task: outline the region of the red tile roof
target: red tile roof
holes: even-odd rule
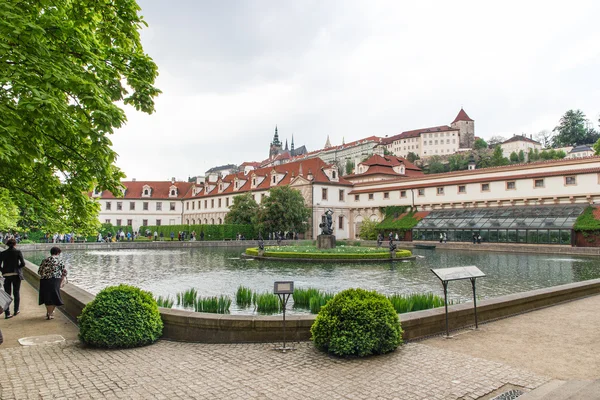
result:
[[[123,181],[122,184],[126,187],[126,191],[124,197],[117,197],[108,191],[103,191],[100,198],[105,199],[117,198],[132,199],[179,199],[183,198],[195,183],[189,182],[176,182],[172,183],[172,181]],[[151,195],[142,197],[143,187],[147,185],[151,188]],[[170,197],[169,193],[171,186],[177,187],[177,197]]]
[[[391,155],[382,156],[378,155],[374,155],[360,164],[370,166],[366,172],[362,173],[346,175],[345,178],[350,179],[358,177],[378,174],[385,175],[395,176],[400,178],[418,176],[424,175],[420,169],[406,159]],[[392,168],[401,165],[405,165],[405,174],[398,173]]]
[[[466,113],[463,109],[462,107],[455,119],[452,123],[454,123],[458,121],[473,121]]]

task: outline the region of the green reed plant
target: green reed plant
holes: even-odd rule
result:
[[[274,313],[279,311],[280,307],[280,302],[278,296],[272,293],[265,292],[263,293],[256,293],[256,291],[253,295],[253,303],[255,306],[256,311],[264,313]]]
[[[222,314],[229,313],[232,300],[227,296],[220,296],[198,297],[196,302],[194,308],[196,312],[217,313]]]
[[[309,307],[312,314],[318,314],[322,307],[331,299],[336,295],[333,293],[328,293],[318,292],[317,294],[310,297],[309,302]]]
[[[395,294],[387,296],[390,301],[398,313],[403,313],[428,309],[444,306],[444,299],[432,293],[427,293],[423,294],[419,293],[406,294]],[[449,300],[449,304],[453,304],[453,302]]]
[[[294,307],[298,307],[307,308],[309,307],[310,299],[311,297],[319,295],[320,291],[315,288],[305,288],[307,289],[296,288],[292,296],[294,301]]]
[[[177,293],[177,306],[182,305],[186,308],[188,307],[195,308],[197,302],[198,292],[196,288],[192,288],[185,291],[186,292],[181,292]]]
[[[174,303],[174,298],[173,300],[170,296],[162,297],[164,296],[159,296],[155,298],[158,307],[171,308],[173,307]]]
[[[247,307],[251,305],[252,303],[253,291],[249,288],[240,285],[237,290],[236,295],[236,302],[239,307]]]

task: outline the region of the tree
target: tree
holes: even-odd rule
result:
[[[492,157],[491,162],[492,166],[500,166],[507,165],[509,164],[509,160],[503,156],[503,151],[501,146],[496,146],[492,155]]]
[[[450,171],[465,170],[468,168],[468,158],[466,154],[458,153],[456,154],[450,155],[448,158],[448,166]]]
[[[355,164],[353,161],[349,160],[346,161],[345,169],[346,175],[352,174],[354,172]]]
[[[535,135],[536,140],[540,142],[543,148],[547,148],[551,146],[552,144],[553,133],[551,131],[547,130],[542,130]]]
[[[536,147],[534,150],[530,149],[528,155],[528,161],[531,162],[538,161],[540,158],[540,154],[538,149]]]
[[[421,159],[420,158],[417,154],[413,152],[409,152],[407,155],[406,159],[410,162],[413,163],[417,160]]]
[[[257,218],[260,228],[266,232],[305,232],[308,228],[308,223],[311,213],[310,209],[305,206],[302,194],[297,190],[293,189],[288,186],[282,186],[280,187],[274,187],[269,190],[269,195],[264,197],[261,203]]]
[[[498,145],[499,144],[503,143],[506,139],[504,137],[497,135],[496,136],[492,136],[487,142],[490,148]]]
[[[0,188],[0,231],[4,231],[17,229],[17,224],[19,221],[19,210],[15,204],[11,201],[10,196],[8,190]]]
[[[519,156],[516,152],[512,151],[509,157],[511,162],[514,163],[518,163],[519,161]]]
[[[378,221],[373,221],[367,218],[362,221],[360,226],[359,237],[364,240],[376,240],[378,232],[377,227]]]
[[[252,196],[250,192],[247,193],[239,195],[233,197],[233,201],[228,213],[225,217],[225,224],[255,224],[255,219],[259,209],[259,206]]]
[[[523,163],[525,162],[525,154],[523,150],[521,149],[518,154],[518,162]]]
[[[152,59],[142,51],[139,30],[145,23],[138,13],[140,9],[135,0],[108,0],[102,3],[79,0],[56,2],[21,0],[3,0],[0,4],[0,132],[0,187],[10,191],[9,202],[18,207],[32,206],[36,213],[35,219],[48,230],[65,231],[89,231],[98,226],[97,215],[100,205],[86,194],[95,188],[121,194],[120,179],[125,176],[114,164],[117,155],[111,148],[110,134],[126,122],[125,112],[115,104],[120,101],[146,113],[153,113],[154,107],[153,98],[161,92],[153,86],[158,71]]]
[[[488,143],[483,139],[479,138],[475,140],[473,147],[475,150],[479,150],[488,148]]]
[[[445,168],[443,163],[441,162],[441,158],[438,156],[432,156],[429,160],[429,162],[427,166],[428,173],[440,173],[445,172]]]
[[[555,147],[573,146],[586,143],[588,131],[586,127],[586,118],[584,113],[580,110],[569,110],[564,114],[560,120],[559,125],[554,128],[553,132],[557,133],[556,134],[553,139],[553,143]]]

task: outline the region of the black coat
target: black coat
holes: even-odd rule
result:
[[[11,273],[17,273],[20,279],[24,279],[22,269],[26,265],[21,251],[14,248],[8,248],[8,249],[0,253],[0,270],[2,274]]]

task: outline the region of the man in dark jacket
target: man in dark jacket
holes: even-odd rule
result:
[[[9,239],[6,243],[8,249],[0,253],[0,270],[5,280],[4,283],[4,289],[8,294],[13,296],[14,312],[12,316],[9,309],[4,310],[6,319],[10,318],[19,314],[21,280],[23,279],[23,275],[22,268],[26,265],[21,251],[16,249],[16,239]]]

